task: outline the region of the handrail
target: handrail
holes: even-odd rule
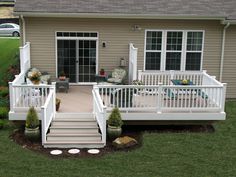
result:
[[[51,87],[53,88],[50,88],[50,90],[49,94],[45,103],[41,108],[41,113],[42,129],[42,144],[45,144],[46,142],[46,135],[48,130],[51,123],[51,122],[55,116],[55,87]]]
[[[94,103],[93,109],[95,116],[96,119],[102,134],[102,141],[105,146],[106,143],[106,106],[104,106],[100,96],[99,93],[99,91],[97,87],[95,85],[94,88],[92,91]]]

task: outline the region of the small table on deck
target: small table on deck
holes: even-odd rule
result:
[[[95,75],[95,78],[97,83],[102,82],[106,82],[107,80],[107,74],[102,75],[98,74],[99,75]]]
[[[62,80],[56,79],[56,90],[58,91],[62,89],[67,93],[68,93],[69,87],[69,78],[64,79],[66,80]]]

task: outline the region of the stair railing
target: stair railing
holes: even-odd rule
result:
[[[46,142],[46,135],[51,123],[51,122],[55,116],[55,109],[56,111],[55,104],[56,99],[55,96],[55,85],[52,85],[54,86],[50,88],[49,94],[44,105],[41,108],[41,122],[42,130],[41,128],[42,138],[42,144],[43,146]]]
[[[100,96],[98,87],[96,86],[95,85],[93,91],[92,89],[93,99],[93,111],[95,115],[95,117],[99,126],[102,136],[102,142],[104,145],[105,147],[106,143],[106,106],[104,106],[102,100]]]

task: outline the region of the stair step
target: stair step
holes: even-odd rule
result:
[[[101,148],[105,146],[105,145],[101,140],[99,141],[78,141],[80,142],[76,141],[50,141],[46,140],[48,141],[44,144],[44,147],[49,148]]]
[[[51,128],[65,128],[70,129],[71,128],[78,129],[82,128],[81,129],[89,128],[87,129],[94,128],[98,128],[97,124],[93,125],[52,125]]]
[[[52,121],[61,121],[68,122],[66,121],[73,122],[81,121],[84,122],[82,121],[91,122],[95,122],[97,121],[93,118],[57,118]]]
[[[85,134],[98,133],[98,129],[97,127],[95,128],[64,128],[66,127],[62,128],[64,127],[59,128],[57,127],[55,128],[51,127],[50,129],[50,133],[67,134]]]
[[[78,119],[83,118],[81,119],[85,118],[89,118],[94,119],[94,114],[92,113],[56,113],[56,116],[55,114],[56,119],[59,118],[73,118]]]
[[[47,136],[47,140],[52,141],[67,141],[65,142],[70,141],[97,141],[101,140],[101,134],[98,133],[94,134],[55,134],[49,133]]]
[[[73,126],[97,126],[97,122],[95,121],[66,121],[56,120],[52,122],[53,127],[54,125],[57,126],[62,126],[60,125],[64,126],[68,126],[67,125],[71,126],[75,125]]]

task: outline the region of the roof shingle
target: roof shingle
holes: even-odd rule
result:
[[[178,16],[187,16],[210,17],[226,17],[236,19],[236,13],[234,9],[236,9],[236,1],[234,0],[175,0],[16,0],[15,8],[15,12],[24,12],[47,13],[87,13],[110,14],[129,14],[150,15],[171,16],[169,15]]]

